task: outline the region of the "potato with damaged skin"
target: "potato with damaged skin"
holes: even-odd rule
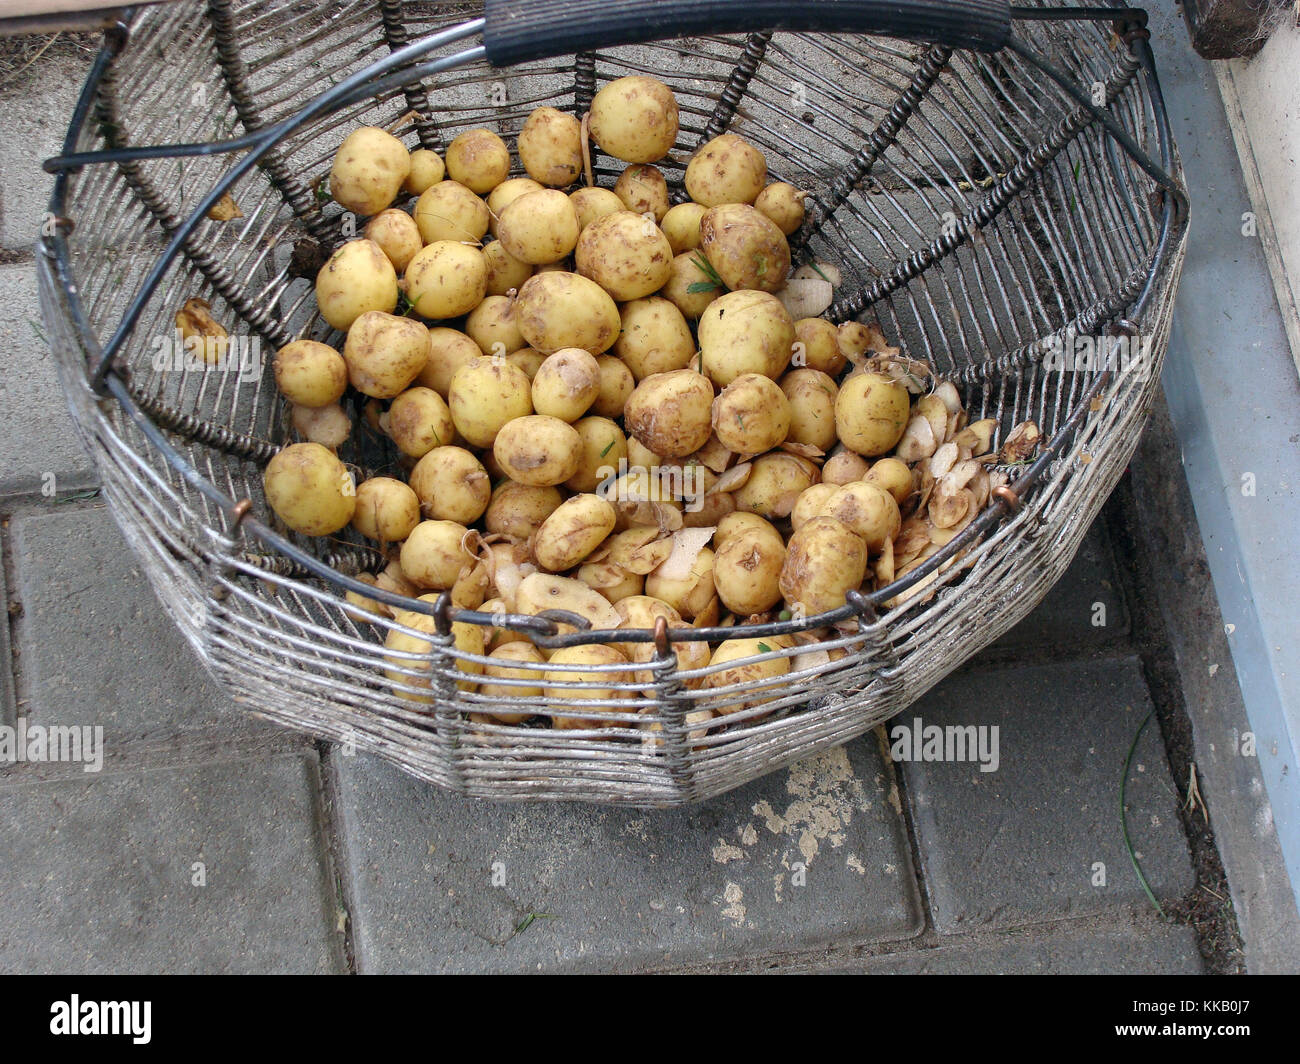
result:
[[[493,492],[483,520],[488,533],[506,535],[525,542],[563,502],[563,495],[556,487],[525,485],[506,479]]]
[[[603,151],[623,161],[633,163],[651,163],[662,159],[675,145],[679,123],[678,105],[672,92],[663,82],[648,76],[634,75],[616,79],[602,88],[592,101],[588,123],[589,133]]]
[[[695,342],[686,319],[670,301],[659,296],[650,296],[625,303],[620,310],[622,329],[612,351],[627,364],[638,381],[650,375],[688,367],[696,351]]]
[[[718,523],[713,539],[713,549],[718,553],[728,542],[744,533],[757,533],[781,546],[785,545],[780,533],[772,523],[756,514],[742,511],[737,511],[723,517]]]
[[[413,214],[423,240],[427,244],[439,241],[479,242],[489,230],[490,212],[486,203],[466,186],[453,180],[446,180],[431,186],[419,196]]]
[[[410,154],[400,140],[383,130],[375,127],[363,127],[353,131],[344,139],[335,155],[329,177],[329,195],[345,209],[364,216],[377,214],[393,202],[411,172]]]
[[[525,283],[518,293],[515,311],[522,335],[529,345],[546,355],[565,348],[577,347],[597,356],[609,349],[618,337],[621,323],[617,305],[606,291],[589,278],[565,272],[537,273]]]
[[[321,407],[308,407],[296,404],[291,404],[291,423],[295,431],[307,441],[320,444],[335,451],[350,437],[353,428],[351,418],[339,403],[334,403]]]
[[[647,164],[634,164],[627,167],[617,180],[613,190],[626,210],[645,217],[653,216],[656,223],[661,222],[669,210],[670,201],[666,180],[662,172],[657,167]]]
[[[448,319],[467,314],[481,303],[486,293],[487,266],[481,250],[468,244],[443,240],[429,244],[416,254],[408,265],[405,277],[406,294],[416,313],[422,317],[432,319]]]
[[[475,559],[462,544],[468,528],[457,522],[442,520],[425,520],[416,525],[401,547],[401,563],[403,572],[410,581],[422,588],[436,590],[448,590],[456,583],[462,572],[475,564]]]
[[[597,220],[583,230],[578,238],[575,253],[576,272],[594,281],[619,302],[642,298],[659,290],[667,281],[671,272],[673,255],[667,238],[651,219],[625,210]]]
[[[864,372],[847,377],[840,389],[836,403],[836,428],[839,439],[854,452],[869,458],[884,454],[898,443],[906,429],[910,414],[909,394],[903,385],[882,374],[871,372]]]
[[[595,494],[580,494],[571,497],[549,515],[538,529],[533,540],[533,553],[540,568],[554,572],[564,571],[579,565],[599,546],[614,529],[616,518],[615,507]]]
[[[534,267],[510,255],[498,239],[484,246],[482,252],[486,265],[486,275],[485,288],[487,295],[506,295],[519,289],[534,274]]]
[[[447,402],[435,391],[429,387],[417,386],[408,389],[394,399],[387,414],[388,435],[403,453],[411,457],[420,458],[436,447],[450,444],[455,439],[455,428]]]
[[[477,345],[484,355],[506,355],[525,346],[514,312],[514,300],[507,296],[496,296],[488,295],[467,315],[465,323],[465,332]]]
[[[865,580],[868,556],[866,544],[848,525],[831,516],[818,516],[801,526],[791,537],[779,582],[782,597],[789,609],[811,617],[845,605],[847,591],[858,589]]]
[[[773,221],[787,237],[799,229],[803,222],[806,214],[805,193],[785,182],[776,182],[766,186],[754,202],[755,209]]]
[[[643,594],[645,577],[628,571],[613,562],[605,560],[596,562],[586,562],[575,570],[576,578],[597,592],[610,603],[615,605],[624,599]]]
[[[799,496],[790,514],[791,528],[796,531],[814,518],[823,515],[826,502],[839,490],[839,485],[822,482],[806,488]]]
[[[356,488],[356,507],[351,523],[356,530],[368,538],[383,543],[393,543],[405,540],[421,521],[420,505],[416,494],[408,485],[390,477],[372,477]]]
[[[751,473],[746,483],[733,493],[737,508],[771,519],[783,518],[789,515],[801,493],[820,480],[820,470],[814,463],[797,455],[781,452],[771,452],[754,460]]]
[[[617,628],[620,620],[614,606],[595,590],[575,579],[535,571],[524,577],[516,590],[516,610],[522,614],[535,615],[552,609],[575,613],[587,620],[591,628],[596,630]],[[562,631],[574,630],[571,626],[561,624]]]
[[[736,134],[722,134],[700,147],[688,164],[685,175],[685,185],[691,200],[709,207],[730,204],[753,204],[765,186],[767,175],[766,161],[762,153]]]
[[[410,260],[424,245],[417,225],[412,217],[401,209],[391,208],[382,211],[370,220],[364,230],[365,237],[375,242],[383,251],[399,274],[404,272]]]
[[[565,188],[577,181],[583,171],[582,130],[580,120],[573,115],[548,106],[533,109],[517,137],[517,148],[520,160],[529,176],[543,185],[554,188]]]
[[[403,185],[404,189],[417,197],[433,185],[442,181],[445,176],[445,164],[442,159],[435,151],[421,148],[410,152],[410,172]]]
[[[820,371],[836,379],[848,361],[839,348],[838,331],[834,324],[823,318],[799,318],[794,324],[796,343],[803,345],[801,350],[796,350],[793,361],[800,366]]]
[[[484,681],[478,685],[478,693],[486,697],[514,701],[520,699],[536,699],[542,695],[542,683],[547,659],[537,647],[528,642],[512,641],[495,648],[488,656],[500,664],[487,664],[483,671]],[[504,724],[517,724],[535,714],[532,710],[508,710],[478,705],[477,710]],[[519,683],[492,683],[491,680],[507,680],[524,681]],[[529,664],[540,668],[526,668]]]
[[[391,628],[385,637],[384,648],[392,653],[385,655],[385,660],[391,667],[385,670],[385,676],[394,684],[393,692],[403,699],[425,704],[433,702],[432,696],[402,690],[398,685],[420,689],[431,688],[432,663],[430,656],[433,646],[432,641],[398,628]],[[483,655],[485,648],[485,630],[480,626],[462,622],[452,622],[452,636],[454,649],[464,654]],[[437,623],[433,615],[415,611],[399,610],[394,613],[394,622],[423,635],[431,635],[436,631]],[[483,671],[482,665],[457,658],[457,670],[475,676]],[[474,685],[472,680],[457,682],[459,690],[472,690]],[[433,603],[439,599],[439,594],[419,595],[421,601]]]
[[[562,648],[551,655],[544,692],[547,697],[568,705],[574,705],[584,700],[615,701],[635,697],[631,691],[617,689],[614,685],[631,683],[633,676],[628,660],[620,651],[603,644],[586,644]],[[552,707],[552,728],[563,730],[634,727],[632,722],[557,714]],[[606,669],[575,671],[563,666],[606,666]],[[594,707],[593,712],[608,714],[619,711],[607,706]],[[636,712],[630,706],[627,713]]]
[[[711,419],[714,392],[709,380],[693,370],[683,369],[664,373],[652,374],[640,382],[628,400],[624,412],[624,424],[628,433],[655,454],[668,458],[686,457],[703,447],[712,434]]]
[[[695,202],[687,202],[671,207],[661,219],[660,226],[676,255],[699,248],[701,239],[700,224],[703,217],[709,208]]]
[[[841,486],[864,478],[869,468],[867,461],[854,452],[842,447],[833,453],[822,466],[822,482]]]
[[[672,302],[687,320],[699,320],[712,303],[725,293],[699,264],[704,254],[698,250],[681,252],[673,259],[668,279],[657,294]]]
[[[723,388],[743,373],[758,373],[775,380],[783,374],[791,358],[794,339],[793,322],[781,302],[770,294],[756,291],[729,292],[713,300],[700,319],[698,331],[702,370],[716,385]]]
[[[900,507],[918,486],[916,476],[906,463],[896,458],[888,457],[875,462],[861,479],[869,483],[876,484],[890,493]]]
[[[413,319],[377,311],[370,311],[359,316],[348,330],[343,352],[351,385],[365,395],[383,399],[395,397],[407,388],[427,365],[429,350],[428,329],[421,323]]]
[[[645,586],[646,594],[671,606],[685,619],[693,620],[708,608],[716,592],[714,581],[714,551],[707,547],[701,547],[691,562],[689,571],[683,576],[665,575],[663,564],[646,576]]]
[[[747,204],[726,204],[711,209],[702,217],[700,249],[723,282],[731,291],[752,290],[776,292],[785,287],[791,264],[790,251],[785,235],[771,220]]]
[[[348,366],[341,354],[326,344],[304,339],[291,342],[278,350],[273,360],[272,367],[278,389],[290,402],[307,407],[318,408],[337,403],[344,393],[348,383]]]
[[[446,327],[433,327],[428,330],[429,336],[429,353],[427,362],[416,379],[420,385],[431,388],[445,399],[448,394],[452,377],[464,365],[482,358],[482,350],[462,331]]]
[[[448,403],[454,424],[462,437],[474,447],[490,447],[502,427],[512,420],[532,414],[531,383],[524,372],[504,359],[480,358],[461,367],[452,378],[448,394]]]
[[[749,638],[741,637],[724,641],[713,653],[709,665],[721,667],[706,678],[704,686],[709,689],[725,688],[742,685],[747,688],[754,684],[778,679],[790,672],[790,658],[785,656],[774,656],[758,661],[741,664],[731,664],[746,659],[770,654],[785,649],[781,640],[774,638]],[[739,697],[735,695],[721,695],[706,704],[718,714],[732,714],[761,707],[790,692],[784,685],[773,683],[755,693]]]
[[[496,186],[485,199],[490,212],[489,231],[492,235],[497,236],[501,213],[516,200],[529,193],[544,190],[544,186],[531,178],[511,178]]]
[[[333,452],[317,443],[298,443],[284,447],[271,458],[264,473],[264,486],[267,502],[278,517],[290,528],[305,535],[319,536],[332,534],[346,526],[355,514],[356,490],[351,474]]]
[[[763,375],[750,373],[738,376],[719,393],[713,404],[712,414],[713,430],[719,440],[729,449],[740,454],[758,454],[775,448],[787,438],[791,423],[791,406],[782,389],[771,379]]]
[[[507,252],[521,261],[534,265],[545,265],[559,262],[572,253],[579,241],[579,229],[577,213],[567,194],[553,188],[524,194],[503,209],[496,233]]]
[[[468,525],[477,520],[485,511],[491,498],[491,481],[481,462],[470,452],[460,447],[448,445],[434,448],[419,460],[407,480],[421,502],[422,514],[434,520],[449,520]]]
[[[825,453],[836,444],[835,425],[835,404],[838,392],[836,382],[827,374],[817,369],[799,368],[788,373],[779,381],[781,390],[790,404],[790,429],[787,437],[790,441],[818,448]]]
[[[573,426],[578,433],[582,444],[582,452],[578,470],[565,482],[565,486],[574,492],[594,492],[605,478],[619,468],[619,464],[628,458],[628,442],[622,429],[614,420],[601,416],[589,416],[574,422]]]
[[[506,475],[517,482],[537,486],[561,485],[576,473],[582,458],[582,440],[573,427],[560,419],[544,415],[530,415],[509,421],[497,435],[493,447],[493,456]]]
[[[727,538],[715,552],[713,564],[713,578],[718,595],[726,608],[741,617],[764,612],[772,608],[781,598],[778,582],[785,558],[786,548],[779,534],[771,535],[765,529],[752,527],[742,529]]]
[[[489,130],[480,128],[467,131],[456,136],[448,147],[445,156],[446,171],[451,180],[462,184],[478,195],[486,194],[507,179],[511,161],[508,147],[498,135]]]
[[[552,353],[542,362],[532,381],[532,404],[536,413],[552,416],[571,423],[581,419],[600,393],[600,368],[594,356],[580,348],[568,348]]]
[[[591,414],[608,418],[622,417],[627,402],[636,388],[636,381],[629,368],[617,357],[610,355],[601,355],[596,358],[600,369],[600,391],[590,410]]]
[[[880,553],[886,541],[891,541],[898,535],[901,525],[901,517],[897,502],[889,492],[877,484],[859,481],[839,487],[823,504],[821,514],[838,519],[863,540],[872,553]]]
[[[396,308],[398,297],[397,276],[392,264],[377,243],[364,238],[347,242],[334,253],[317,274],[314,291],[321,315],[331,327],[346,332],[359,316],[372,311],[391,312]]]

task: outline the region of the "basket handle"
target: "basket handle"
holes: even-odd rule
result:
[[[486,0],[484,37],[486,56],[495,67],[598,48],[696,34],[753,31],[762,29],[877,34],[987,52],[998,51],[1010,36],[1010,0]]]

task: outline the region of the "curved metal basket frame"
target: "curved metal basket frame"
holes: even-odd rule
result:
[[[196,289],[276,348],[310,327],[325,337],[286,251],[339,242],[340,219],[299,175],[323,171],[328,159],[307,133],[337,144],[340,129],[395,103],[411,116],[403,132],[437,150],[450,130],[433,98],[493,77],[480,45],[428,59],[479,34],[481,19],[447,26],[438,5],[357,0],[336,17],[361,40],[376,34],[388,52],[315,97],[293,84],[272,102],[268,73],[281,57],[264,27],[308,34],[297,7],[214,1],[124,16],[97,57],[70,124],[63,155],[46,165],[58,175],[40,261],[43,309],[74,418],[101,474],[104,494],[165,607],[213,673],[253,712],[302,731],[384,756],[415,776],[472,796],[674,805],[710,797],[799,758],[856,737],[894,714],[1028,613],[1061,574],[1132,453],[1158,384],[1186,231],[1187,206],[1141,10],[1122,8],[1016,8],[1018,35],[995,57],[969,57],[935,45],[907,52],[873,39],[820,40],[767,32],[694,42],[707,92],[683,96],[683,126],[702,142],[732,127],[750,99],[775,121],[752,134],[771,154],[788,111],[765,80],[765,65],[782,69],[799,47],[882,64],[891,102],[857,101],[847,122],[875,118],[830,179],[815,181],[814,204],[794,251],[841,250],[856,284],[826,315],[839,322],[872,311],[905,343],[911,340],[1002,430],[1032,413],[1043,424],[1049,443],[959,536],[909,574],[828,614],[744,628],[756,638],[830,629],[832,635],[810,646],[768,648],[754,663],[793,658],[795,671],[772,679],[707,686],[717,668],[682,670],[663,630],[582,631],[573,616],[503,617],[388,594],[354,578],[376,558],[363,544],[306,542],[260,519],[259,470],[286,435],[274,388],[255,381],[250,395],[186,371],[169,380],[149,376],[143,337]],[[572,667],[569,682],[501,681],[521,697],[485,699],[464,678],[489,660],[456,647],[454,623],[515,628],[545,648],[595,642],[647,644],[648,662]],[[160,80],[153,99],[188,84],[225,95],[218,131],[242,125],[240,137],[214,141],[212,122],[187,113],[195,141],[132,146],[141,123],[121,90],[145,55],[178,39],[204,40]],[[954,178],[933,155],[911,171],[890,161],[926,152],[924,138],[902,143],[915,126],[933,132],[940,93],[948,108],[1024,110],[1037,140],[997,145],[1008,166]],[[933,236],[916,226],[909,252],[881,270],[851,242],[857,220],[879,241],[909,195],[938,216],[926,193],[956,205]],[[1041,364],[1049,349],[1102,332],[1150,339],[1145,363],[1052,374]],[[603,77],[643,68],[618,49],[511,75],[568,76],[570,99],[531,98],[582,114]],[[506,724],[482,716],[493,709],[548,713],[580,697],[582,719],[605,725],[569,731]],[[1072,159],[1079,206],[1097,210],[1102,234],[1062,213],[1062,165]],[[251,210],[236,236],[207,220],[207,211],[230,190]],[[177,202],[161,167],[200,166],[198,203]],[[411,611],[401,622],[357,615],[341,597],[348,591]],[[967,278],[990,301],[1026,309],[986,328],[973,306]],[[1020,225],[1037,227],[1038,263],[1001,229],[1018,203]],[[100,207],[96,244],[78,242],[70,212]],[[810,85],[803,102],[831,123],[837,87]],[[1046,58],[1033,44],[1059,45],[1064,26],[1080,27],[1078,53]],[[384,652],[383,634],[396,628],[423,640],[426,651]],[[949,120],[977,160],[996,155],[978,129]],[[130,274],[136,292],[103,344],[124,276]],[[726,639],[736,628],[673,630],[673,641]],[[958,61],[988,83],[962,95]],[[723,712],[706,731],[692,714],[703,708]],[[1102,22],[1114,24],[1114,54],[1103,54]],[[960,317],[972,319],[981,347],[973,352]],[[935,350],[926,314],[944,341],[959,351]],[[922,324],[911,337],[896,299]],[[246,153],[223,173],[221,156]],[[1045,296],[1059,303],[1048,328]]]

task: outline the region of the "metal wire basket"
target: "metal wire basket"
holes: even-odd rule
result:
[[[256,715],[382,756],[415,776],[468,795],[501,799],[573,799],[658,807],[698,801],[861,734],[902,709],[1028,613],[1061,574],[1132,454],[1156,390],[1185,243],[1186,201],[1141,10],[1008,5],[1000,0],[951,3],[512,0],[475,4],[358,0],[324,7],[292,0],[207,0],[129,11],[105,39],[67,133],[39,258],[44,317],[78,430],[96,463],[106,499],[164,606],[211,672]],[[496,616],[384,593],[355,578],[378,562],[361,540],[312,541],[282,531],[264,503],[261,468],[290,436],[282,400],[258,359],[226,359],[222,373],[161,360],[180,304],[202,295],[248,351],[273,350],[302,335],[330,339],[311,297],[315,267],[346,235],[339,209],[315,190],[342,136],[362,123],[392,128],[410,145],[441,149],[458,131],[487,125],[511,142],[532,109],[544,103],[582,115],[604,81],[647,72],[671,85],[682,109],[678,149],[661,165],[675,191],[695,146],[730,128],[765,150],[775,177],[811,191],[809,218],[791,243],[797,255],[840,263],[845,280],[829,319],[876,318],[890,340],[958,385],[972,417],[1038,422],[1047,445],[958,537],[909,575],[826,614],[745,629],[772,642],[758,660],[795,659],[797,670],[771,679],[709,687],[712,668],[682,670],[663,630],[576,631],[570,616]],[[514,680],[524,695],[486,698],[470,679],[488,660],[456,646],[453,623],[514,627],[545,649],[591,642],[641,645],[648,662],[575,668],[567,681]],[[579,699],[587,729],[499,723],[488,711],[551,715]],[[342,597],[347,590],[411,611],[398,620],[361,617]],[[672,639],[723,640],[735,629],[673,630]],[[421,640],[403,654],[382,646],[393,627]],[[229,192],[243,214],[232,222],[208,214]],[[734,710],[701,728],[693,712],[708,707]],[[793,647],[779,637],[817,630],[819,642]],[[1107,338],[1124,338],[1139,357],[1116,358]],[[597,181],[610,185],[616,168],[597,155]],[[362,466],[383,459],[357,452],[343,457]]]

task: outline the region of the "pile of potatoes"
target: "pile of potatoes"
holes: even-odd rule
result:
[[[876,325],[822,319],[840,274],[824,262],[793,270],[788,238],[804,222],[804,195],[787,183],[770,181],[764,153],[730,132],[698,148],[685,168],[686,201],[673,205],[659,162],[677,145],[679,109],[667,85],[634,75],[606,84],[584,120],[547,106],[533,111],[516,138],[519,176],[508,143],[487,128],[457,135],[442,157],[372,127],[355,130],[340,145],[328,179],[329,194],[346,210],[367,219],[362,237],[339,246],[315,279],[320,316],[344,337],[340,345],[300,338],[277,353],[273,373],[300,438],[274,456],[265,473],[266,501],[285,526],[308,536],[331,536],[350,526],[389,555],[388,568],[363,580],[391,592],[498,614],[571,610],[595,629],[736,626],[735,639],[673,643],[682,669],[720,668],[691,686],[710,688],[779,676],[824,662],[826,651],[778,654],[834,635],[828,628],[784,638],[746,639],[745,624],[818,614],[845,605],[847,592],[882,587],[921,564],[975,518],[999,483],[991,420],[968,423],[957,389],[888,344]],[[456,623],[455,645],[500,664],[463,664],[462,689],[493,697],[554,696],[570,710],[584,699],[634,696],[602,684],[652,683],[651,671],[614,668],[651,662],[652,643],[591,644],[547,652],[518,632]],[[383,433],[402,457],[394,475],[356,476],[335,453],[357,431]],[[428,702],[418,659],[430,642],[394,627],[385,639],[395,691]],[[702,735],[714,718],[761,707],[784,692],[778,684],[730,702],[704,700],[689,722]],[[349,594],[351,614],[361,621],[390,616],[416,633],[431,634],[432,617]],[[627,164],[611,189],[590,183],[594,148]],[[618,722],[549,710],[552,728],[594,728]],[[530,714],[483,706],[480,722],[519,723]],[[357,425],[340,404],[349,389],[359,394]],[[599,666],[574,690],[572,665]]]

